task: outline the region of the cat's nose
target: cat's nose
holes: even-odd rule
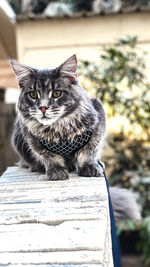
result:
[[[47,107],[45,106],[43,107],[39,107],[39,108],[42,112],[44,115],[46,112]]]

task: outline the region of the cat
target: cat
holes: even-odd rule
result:
[[[16,76],[21,90],[19,100],[17,106],[17,116],[12,141],[15,148],[21,157],[21,162],[22,166],[30,167],[31,171],[45,172],[44,180],[64,180],[69,178],[69,171],[75,171],[81,176],[89,177],[94,176],[98,177],[102,175],[103,169],[100,164],[100,158],[104,142],[106,123],[105,113],[101,102],[97,98],[89,97],[84,89],[79,85],[77,74],[77,60],[76,55],[73,55],[57,68],[53,69],[45,69],[41,70],[30,67],[11,59],[9,61]]]
[[[16,76],[21,90],[19,100],[17,106],[17,116],[13,135],[12,139],[13,145],[21,158],[20,165],[23,167],[29,167],[31,171],[38,171],[46,174],[41,176],[43,180],[60,180],[69,179],[69,171],[76,171],[81,176],[89,177],[94,176],[98,177],[103,175],[103,164],[100,159],[104,143],[106,123],[106,118],[102,103],[96,98],[89,97],[84,89],[79,84],[77,77],[77,59],[75,54],[55,69],[50,69],[40,70],[21,64],[13,59],[9,61]],[[124,189],[113,187],[110,192],[115,218],[119,220],[129,219],[134,220],[141,220],[139,208],[132,193]]]

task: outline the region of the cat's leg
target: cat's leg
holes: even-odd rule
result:
[[[28,138],[30,146],[35,156],[41,163],[45,168],[45,176],[41,176],[40,179],[45,180],[52,180],[56,181],[57,180],[64,180],[69,178],[69,174],[65,163],[65,159],[61,156],[57,154],[52,153],[48,150],[43,147],[40,143],[39,140],[31,135],[30,134],[30,138]]]
[[[66,158],[65,159],[65,164],[67,168],[68,171],[71,172],[76,172],[77,170],[77,166],[75,157],[71,158],[72,159],[68,158],[70,159]]]
[[[64,159],[61,156],[57,155],[52,155],[54,156],[47,155],[50,153],[46,153],[46,158],[45,155],[43,159],[43,156],[41,159],[45,165],[46,173],[45,175],[40,177],[40,180],[49,180],[53,181],[60,180],[64,180],[69,178],[69,174],[65,165]]]
[[[103,169],[99,163],[100,161],[100,156],[103,145],[103,138],[100,139],[100,140],[93,138],[92,139],[80,152],[79,150],[77,157],[78,173],[80,176],[89,177],[93,177],[91,176],[97,177],[102,176],[103,172]],[[103,166],[103,163],[102,164]]]
[[[19,126],[18,128],[16,127],[14,131],[12,139],[12,143],[16,151],[19,155],[20,156],[20,160],[18,165],[23,168],[28,168],[33,172],[39,172],[43,173],[45,170],[44,165],[35,157],[33,152],[27,141],[27,138],[26,133],[23,137],[22,131],[21,133]]]
[[[21,168],[29,168],[29,164],[28,163],[23,160],[25,159],[20,159],[18,163],[16,164]]]

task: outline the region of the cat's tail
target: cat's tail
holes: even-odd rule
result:
[[[117,187],[110,187],[110,195],[114,212],[115,220],[118,221],[122,220],[126,220],[130,219],[136,221],[140,221],[141,219],[140,209],[136,201],[135,194],[130,191],[129,190]]]

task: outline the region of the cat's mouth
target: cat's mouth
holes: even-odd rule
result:
[[[49,119],[44,113],[43,116],[42,115],[41,119]]]
[[[44,119],[50,119],[46,116],[43,116],[41,119],[43,120]]]

